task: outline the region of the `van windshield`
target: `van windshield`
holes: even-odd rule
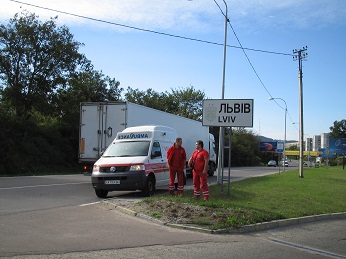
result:
[[[149,141],[133,141],[129,142],[117,142],[113,144],[111,144],[104,154],[103,157],[124,157],[143,156],[147,156],[148,154],[150,143]]]

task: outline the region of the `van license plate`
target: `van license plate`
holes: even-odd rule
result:
[[[120,180],[105,180],[105,184],[120,184]]]

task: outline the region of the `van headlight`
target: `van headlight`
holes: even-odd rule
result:
[[[94,165],[93,168],[93,172],[99,172],[100,168],[100,166],[96,165]]]
[[[145,165],[141,164],[139,165],[133,165],[130,167],[130,171],[137,171],[144,170],[145,172]]]

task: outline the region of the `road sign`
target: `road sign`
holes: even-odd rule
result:
[[[202,122],[204,126],[234,127],[253,127],[253,99],[212,99],[208,100],[203,100],[203,120]]]
[[[277,152],[278,152],[282,153],[284,149],[284,143],[282,142],[277,142]]]

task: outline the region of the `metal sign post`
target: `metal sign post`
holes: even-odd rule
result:
[[[203,101],[203,118],[202,122],[203,126],[215,126],[220,127],[220,134],[222,132],[219,137],[219,143],[223,143],[219,147],[219,154],[217,182],[222,184],[223,189],[223,180],[224,148],[224,127],[230,127],[230,138],[229,151],[228,180],[228,191],[230,187],[231,148],[232,127],[253,127],[253,99],[209,99]]]

